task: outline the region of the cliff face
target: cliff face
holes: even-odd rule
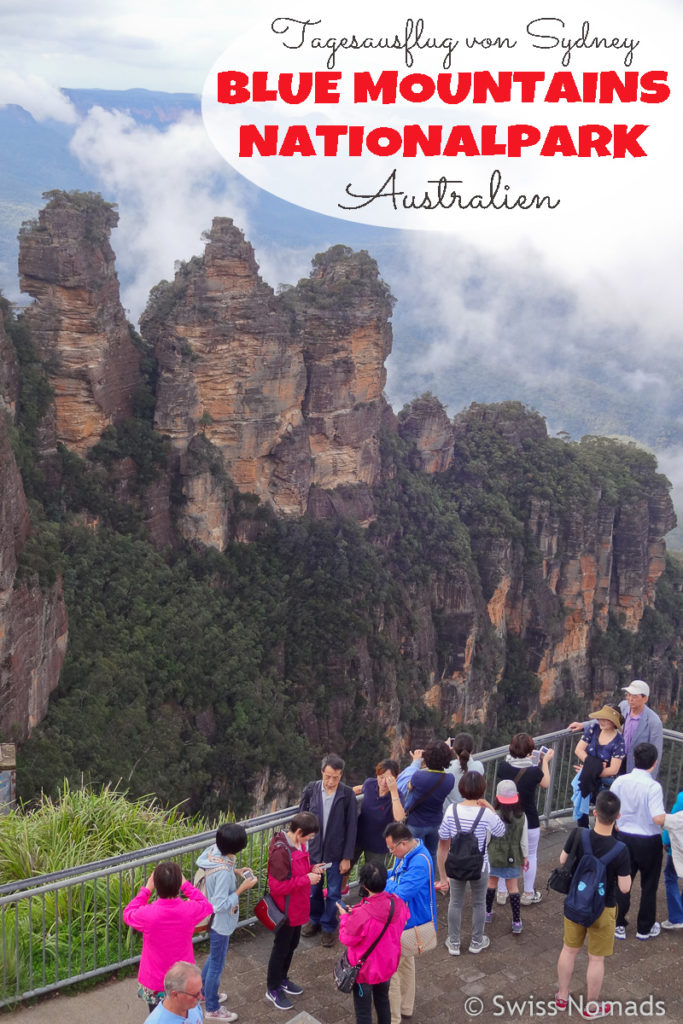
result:
[[[21,478],[10,446],[4,411],[0,403],[0,571],[0,734],[17,741],[24,740],[46,713],[49,695],[57,685],[66,650],[67,632],[66,612],[60,583],[44,591],[35,583],[16,581],[18,557],[29,535],[29,520]]]
[[[15,414],[19,385],[19,376],[16,358],[13,348],[6,333],[3,321],[3,310],[0,304],[0,408],[4,407],[13,420]]]
[[[381,394],[385,379],[384,361],[391,347],[390,304],[372,261],[339,246],[319,259],[310,280],[278,297],[259,277],[252,248],[230,219],[215,219],[204,255],[180,267],[173,282],[156,286],[141,322],[142,335],[154,346],[160,368],[155,421],[157,429],[171,438],[184,499],[180,525],[184,537],[222,548],[230,535],[230,489],[221,478],[222,472],[240,492],[252,492],[281,515],[326,515],[349,500],[343,489],[355,490],[355,503],[370,515],[368,488],[377,481],[379,465],[379,426],[387,407]],[[205,459],[193,458],[204,448]]]
[[[78,193],[67,196],[58,192],[41,212],[37,221],[24,225],[20,234],[19,266],[22,289],[37,301],[25,313],[35,345],[47,369],[50,383],[55,393],[53,426],[44,442],[47,448],[59,441],[82,456],[96,442],[105,427],[119,422],[132,414],[135,391],[139,383],[139,355],[132,344],[124,311],[119,300],[119,288],[109,236],[119,217],[113,208],[96,196]]]
[[[677,523],[666,481],[653,477],[642,495],[621,497],[602,489],[598,480],[574,479],[575,494],[562,506],[556,498],[544,498],[528,473],[529,482],[517,514],[526,536],[523,541],[509,528],[478,536],[481,513],[472,514],[470,538],[486,592],[486,615],[482,616],[473,597],[465,601],[461,587],[432,601],[441,622],[456,618],[462,631],[456,645],[463,653],[462,665],[455,671],[442,670],[441,693],[433,692],[432,700],[458,720],[486,719],[488,687],[472,669],[471,654],[490,625],[504,649],[511,637],[523,638],[527,669],[540,679],[540,705],[570,692],[600,700],[610,697],[618,681],[615,673],[597,671],[590,661],[591,639],[606,630],[611,617],[626,631],[637,633],[645,609],[654,607],[656,583],[665,568],[665,535]],[[429,472],[450,465],[457,492],[471,483],[471,465],[458,460],[458,452],[476,432],[488,428],[490,472],[509,476],[510,489],[514,488],[515,464],[536,446],[539,450],[533,458],[544,457],[548,439],[543,418],[510,402],[497,406],[476,406],[456,416],[447,432],[444,411],[436,399],[428,396],[414,401],[399,417],[399,433],[415,445],[417,463]],[[566,488],[566,481],[559,477],[559,487]],[[499,661],[498,679],[505,663]],[[501,460],[497,463],[496,442]]]
[[[593,656],[594,643],[615,624],[632,636],[653,608],[656,584],[664,568],[664,535],[675,524],[669,493],[648,455],[595,438],[575,446],[548,438],[543,418],[514,403],[473,407],[451,420],[437,399],[425,394],[395,417],[383,398],[386,359],[391,349],[391,298],[370,256],[339,246],[315,257],[310,277],[276,295],[260,278],[252,249],[230,219],[215,219],[203,254],[180,266],[174,280],[154,288],[140,327],[158,362],[158,375],[145,364],[146,379],[157,380],[147,419],[122,424],[90,452],[106,426],[118,425],[134,411],[140,360],[121,309],[109,235],[117,214],[93,198],[55,196],[21,240],[22,284],[37,301],[24,316],[56,397],[35,428],[38,470],[51,467],[44,451],[60,440],[87,460],[52,460],[55,480],[44,480],[45,507],[127,535],[142,517],[156,548],[190,540],[196,565],[202,563],[202,546],[225,551],[233,539],[255,544],[229,574],[228,557],[205,564],[223,567],[211,584],[228,605],[239,577],[243,600],[257,593],[273,564],[288,590],[274,597],[272,578],[254,613],[265,622],[259,676],[272,678],[275,698],[287,696],[290,727],[325,749],[354,747],[347,722],[388,735],[397,754],[430,738],[437,717],[453,726],[476,722],[493,729],[507,701],[520,719],[569,692],[588,702],[610,696],[619,679],[613,663]],[[19,475],[4,434],[0,528],[0,665],[5,729],[14,725],[24,736],[44,710],[47,693],[56,684],[66,639],[65,612],[58,584],[47,593],[16,581],[17,557],[28,537],[29,521]],[[0,332],[0,391],[10,412],[20,407],[21,374],[8,339]],[[215,719],[224,696],[213,693],[194,712],[178,710],[188,733]],[[164,620],[151,593],[135,601],[135,581],[120,588],[132,607]],[[250,493],[284,522],[258,547],[267,518]],[[241,679],[239,636],[221,686]],[[169,657],[164,684],[184,691]],[[673,683],[652,702],[671,706],[676,700]],[[298,571],[311,543],[320,545],[303,573]],[[326,600],[330,619],[317,628]],[[339,519],[349,519],[369,529],[348,528]],[[218,727],[204,738],[219,746]],[[73,504],[59,504],[69,485]]]

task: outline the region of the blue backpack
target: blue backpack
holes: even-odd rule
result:
[[[606,870],[608,864],[626,848],[619,840],[603,857],[597,857],[592,851],[589,829],[580,829],[583,853],[575,869],[569,891],[564,903],[564,916],[577,924],[588,927],[598,919],[605,908]]]

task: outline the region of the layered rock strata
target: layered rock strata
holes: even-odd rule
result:
[[[36,221],[25,224],[20,234],[19,266],[22,289],[36,300],[25,315],[35,345],[45,365],[55,397],[53,435],[45,444],[61,442],[82,456],[96,442],[105,428],[132,415],[134,398],[139,382],[139,354],[133,345],[125,314],[119,298],[119,288],[109,236],[119,219],[116,210],[98,196],[88,193],[55,193]]]
[[[242,492],[252,492],[281,515],[330,515],[344,508],[363,509],[361,521],[373,515],[368,491],[379,475],[379,427],[387,407],[382,395],[385,378],[384,361],[391,347],[391,332],[387,320],[392,307],[373,260],[339,246],[318,258],[311,279],[277,297],[261,279],[251,246],[229,218],[215,218],[203,256],[180,266],[173,283],[163,282],[154,289],[140,325],[144,337],[153,344],[160,368],[155,423],[158,430],[171,438],[184,499],[180,516],[181,530],[187,538],[222,548],[230,535],[230,484]]]

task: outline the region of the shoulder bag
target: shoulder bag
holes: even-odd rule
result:
[[[401,936],[401,944],[402,954],[409,956],[419,956],[428,951],[435,948],[437,944],[436,930],[433,921],[434,916],[433,897],[434,890],[432,876],[433,863],[430,854],[420,854],[428,861],[429,871],[430,905],[431,916],[429,921],[411,928],[404,929]]]
[[[574,839],[566,860],[564,864],[553,869],[548,879],[546,889],[552,889],[564,895],[568,895],[569,891],[578,859],[578,847],[580,840],[580,829],[576,828],[574,836]]]
[[[266,884],[266,889],[262,898],[256,904],[254,908],[254,915],[266,928],[276,934],[288,921],[288,910],[290,898],[289,893],[286,897],[284,911],[278,907]],[[279,847],[286,847],[289,857],[289,879],[292,875],[292,869],[291,852],[288,844],[278,843]]]
[[[335,964],[333,970],[335,984],[338,990],[344,993],[351,993],[355,983],[362,967],[385,933],[393,917],[395,901],[390,894],[390,910],[386,921],[380,933],[356,964],[349,964],[348,954],[346,950]]]

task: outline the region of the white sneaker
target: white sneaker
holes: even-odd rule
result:
[[[469,952],[472,953],[477,954],[484,950],[490,946],[490,938],[484,935],[480,943],[476,943],[472,941],[469,947]]]
[[[644,934],[637,931],[636,935],[637,939],[641,940],[645,940],[656,937],[660,934],[661,930],[660,924],[657,922],[655,922],[649,932]]]
[[[672,930],[683,929],[683,922],[672,922],[667,919],[661,922],[661,927],[668,930]]]
[[[205,1010],[203,1018],[212,1020],[217,1019],[230,1023],[238,1020],[238,1014],[228,1010],[221,1006],[215,1011],[211,1012]]]
[[[540,903],[542,899],[542,893],[537,890],[529,892],[525,892],[521,895],[520,900],[521,905],[527,906],[530,905]]]
[[[455,956],[460,955],[460,943],[452,942],[448,937],[445,942],[445,945],[450,955]]]
[[[626,940],[626,930],[625,926],[618,926],[618,924],[615,928],[615,938],[621,940]]]
[[[497,904],[501,905],[505,905],[508,899],[508,895],[507,891],[503,892],[497,891],[496,894],[496,900]]]
[[[225,1003],[227,1000],[227,994],[224,992],[219,992],[218,995],[218,1000],[219,1004]]]

